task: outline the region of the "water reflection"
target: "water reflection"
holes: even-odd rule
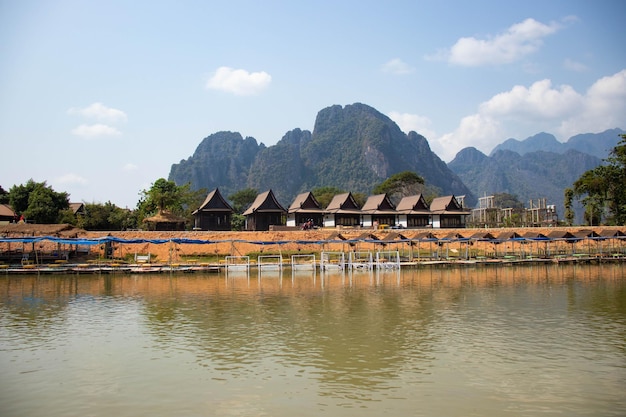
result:
[[[6,371],[0,383],[0,404],[21,415],[35,415],[29,390],[41,390],[41,401],[62,397],[72,403],[67,387],[77,390],[75,409],[109,401],[129,410],[121,415],[171,415],[183,401],[191,415],[307,415],[329,410],[334,415],[351,415],[356,408],[361,414],[470,415],[534,415],[538,413],[577,415],[619,415],[626,407],[622,393],[626,387],[626,280],[624,266],[537,265],[530,267],[435,269],[320,274],[316,271],[291,271],[235,276],[213,275],[7,276],[0,281],[0,364]],[[47,415],[67,415],[67,405],[49,408]],[[185,390],[162,396],[164,386],[185,386]],[[65,389],[49,382],[67,380]],[[148,407],[139,400],[156,397]],[[92,409],[86,414],[105,415]]]

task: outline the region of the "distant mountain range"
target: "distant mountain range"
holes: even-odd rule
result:
[[[530,201],[546,197],[548,204],[555,204],[561,219],[563,215],[564,189],[571,186],[584,172],[599,166],[619,141],[624,131],[620,129],[612,129],[596,134],[583,134],[574,136],[564,143],[558,142],[552,134],[540,133],[524,140],[509,139],[494,148],[489,157],[473,147],[462,149],[447,166],[460,176],[475,195],[481,196],[502,193],[514,194],[528,207]]]
[[[501,150],[508,150],[516,152],[521,155],[537,151],[543,151],[563,154],[570,150],[574,150],[595,156],[601,159],[605,159],[611,150],[616,146],[620,139],[619,135],[625,133],[623,130],[616,128],[595,134],[589,133],[576,135],[572,137],[566,142],[560,142],[551,134],[542,132],[521,141],[516,139],[508,139],[494,148],[490,155],[491,156]]]
[[[245,188],[253,188],[261,192],[272,189],[282,205],[288,206],[298,194],[324,185],[347,191],[371,194],[371,189],[393,174],[408,170],[422,175],[427,184],[441,194],[465,195],[466,206],[471,207],[477,203],[477,197],[497,193],[512,193],[527,205],[530,199],[546,198],[549,204],[555,204],[561,216],[563,211],[563,193],[582,173],[599,165],[617,143],[624,131],[620,129],[613,129],[597,134],[580,134],[561,144],[552,134],[541,133],[523,140],[509,139],[494,148],[489,157],[474,148],[465,148],[447,165],[431,150],[426,138],[414,132],[405,133],[388,117],[367,105],[358,103],[345,106],[334,105],[319,111],[312,131],[297,129],[287,132],[279,142],[268,147],[251,137],[243,138],[238,132],[217,132],[203,139],[191,157],[172,165],[168,178],[179,184],[190,183],[193,189],[205,188],[209,190],[219,187],[224,197]]]

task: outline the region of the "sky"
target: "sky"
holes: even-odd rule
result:
[[[432,150],[447,163],[462,149],[472,145],[486,154],[507,138],[523,139],[541,132],[551,133],[561,142],[578,133],[595,133],[618,127],[626,130],[626,1],[529,0],[522,2],[482,1],[237,1],[136,0],[130,1],[0,0],[0,184],[5,190],[33,179],[70,194],[70,202],[100,203],[111,202],[121,207],[135,208],[142,192],[159,178],[167,178],[172,165],[190,157],[203,138],[220,131],[236,131],[270,147],[295,128],[313,130],[317,113],[328,106],[364,103],[391,117],[404,132],[415,131],[427,138]]]

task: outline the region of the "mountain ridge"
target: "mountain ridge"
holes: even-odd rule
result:
[[[521,155],[531,152],[538,151],[549,151],[562,154],[570,150],[575,150],[595,156],[601,159],[605,159],[611,150],[616,146],[620,139],[619,135],[626,133],[625,131],[619,128],[616,128],[597,133],[584,133],[573,136],[564,142],[559,142],[554,135],[544,132],[539,133],[522,140],[510,138],[499,144],[492,150],[489,156],[493,156],[498,150],[511,150],[516,152]]]
[[[437,188],[444,194],[465,195],[468,202],[473,204],[476,200],[467,187],[430,148],[427,139],[414,132],[406,134],[387,116],[360,102],[345,106],[333,105],[318,111],[313,131],[294,129],[288,132],[274,145],[266,147],[250,137],[244,139],[238,132],[217,132],[203,139],[193,155],[171,166],[169,178],[178,184],[191,183],[192,189],[205,188],[209,190],[219,187],[225,196],[244,188],[254,188],[261,192],[271,188],[279,200],[287,205],[300,193],[324,186],[334,187],[347,191],[369,194],[373,188],[393,174],[408,170],[415,172],[424,177],[426,184]]]
[[[617,143],[623,130],[616,128],[596,134],[590,133],[575,135],[563,144],[552,135],[543,131],[524,140],[509,139],[496,146],[489,156],[472,147],[462,149],[450,163],[446,164],[431,149],[427,139],[414,131],[405,134],[389,117],[362,103],[348,105],[333,105],[318,111],[312,132],[297,128],[289,131],[274,145],[266,146],[252,137],[244,137],[238,132],[216,132],[204,138],[190,157],[172,165],[168,178],[179,184],[190,183],[193,189],[220,189],[225,197],[244,188],[253,188],[261,192],[272,189],[279,200],[287,207],[297,194],[325,186],[333,187],[346,191],[370,194],[373,187],[397,172],[412,171],[424,177],[426,184],[442,195],[450,194],[466,196],[466,207],[472,207],[477,201],[476,196],[504,192],[517,195],[526,205],[530,199],[545,198],[562,210],[563,191],[586,171],[599,165]]]

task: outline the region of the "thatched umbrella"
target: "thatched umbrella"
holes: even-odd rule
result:
[[[46,224],[24,223],[12,223],[0,226],[0,235],[4,237],[13,238],[37,237],[48,236],[63,238],[75,238],[86,233],[84,230],[69,224]],[[35,244],[33,241],[31,251],[37,256],[37,252],[35,248]],[[10,253],[10,243],[8,243],[8,250]],[[60,244],[58,243],[56,248],[60,249]]]
[[[155,215],[151,217],[144,219],[143,222],[147,224],[148,229],[158,231],[184,231],[185,227],[186,219],[175,215],[167,211],[160,211]]]
[[[84,230],[69,224],[42,224],[20,223],[12,223],[0,226],[0,235],[7,237],[56,236],[54,237],[73,238],[86,234]]]
[[[522,248],[521,244],[526,242],[523,236],[518,233],[514,231],[507,231],[500,233],[497,237],[497,239],[502,242],[509,241],[513,243],[511,249],[514,254],[514,245],[515,241],[520,241],[520,257],[524,256],[523,248]],[[505,254],[506,256],[506,251]]]
[[[534,241],[537,242],[537,254],[539,257],[539,242],[541,241],[545,242],[545,253],[547,256],[548,252],[548,243],[550,240],[547,236],[541,233],[530,231],[525,233],[524,232],[523,238],[530,241]]]
[[[472,234],[469,238],[470,242],[476,242],[480,241],[485,242],[490,242],[494,243],[496,239],[494,235],[489,232],[484,232],[480,231],[482,232],[477,232]]]
[[[610,239],[611,245],[611,251],[614,251],[614,241],[618,241],[620,244],[620,254],[621,252],[621,243],[626,238],[626,234],[620,230],[610,229],[604,229],[599,232],[599,235],[601,238]]]
[[[587,255],[591,255],[592,251],[591,250],[591,240],[595,241],[597,244],[601,240],[605,240],[599,234],[592,230],[587,230],[583,229],[573,233],[574,236],[578,239],[587,241]],[[600,248],[600,254],[602,251]]]
[[[432,232],[428,231],[424,232],[420,232],[413,236],[412,241],[417,241],[418,261],[420,257],[420,242],[424,241],[425,242],[429,242],[429,252],[432,257],[432,242],[434,242],[438,241],[438,239]]]
[[[401,234],[402,233],[392,231],[392,232],[388,233],[381,241],[381,246],[386,247],[387,244],[395,243],[397,244],[398,243],[402,244],[406,242],[408,242],[410,247],[412,247],[413,243],[408,238]],[[412,258],[412,252],[409,257]]]

